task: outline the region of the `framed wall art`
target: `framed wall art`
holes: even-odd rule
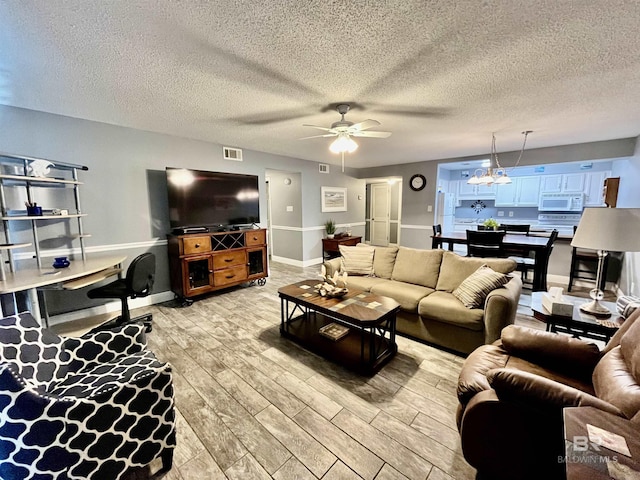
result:
[[[347,211],[347,188],[341,187],[322,187],[321,188],[321,212],[336,212]]]

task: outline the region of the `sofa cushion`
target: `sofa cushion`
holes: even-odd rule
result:
[[[444,251],[440,270],[440,274],[437,281],[436,289],[440,291],[452,292],[468,277],[480,267],[485,264],[492,268],[494,271],[505,274],[514,271],[517,265],[515,261],[510,259],[463,257],[450,251]]]
[[[374,276],[382,278],[389,279],[391,278],[398,250],[397,246],[388,247],[374,246],[375,251],[373,261],[373,266]],[[368,247],[368,245],[359,242],[358,247]]]
[[[347,280],[347,288],[352,289],[353,288],[369,292],[374,285],[382,283],[387,282],[387,280],[379,278],[372,276],[349,276]]]
[[[434,250],[424,250],[400,247],[397,254],[396,259],[391,278],[396,281],[420,285],[431,288],[435,288],[438,281],[438,277],[440,270],[443,250],[438,249]]]
[[[640,382],[640,348],[637,347],[640,345],[640,322],[635,321],[628,329],[622,337],[620,341],[621,353],[629,370],[635,379]]]
[[[425,287],[417,285],[389,280],[384,280],[374,284],[371,289],[371,293],[392,298],[400,304],[402,310],[416,313],[419,302],[426,296],[434,292],[432,288]]]
[[[345,271],[350,275],[373,275],[373,268],[374,248],[369,246],[361,247],[339,245],[339,249],[341,256],[341,271]]]
[[[495,271],[486,265],[483,265],[461,283],[452,293],[457,298],[468,308],[479,308],[483,306],[486,298],[489,293],[497,288],[501,287],[509,281],[509,276]]]
[[[640,386],[631,374],[628,368],[620,346],[618,346],[604,355],[594,370],[593,377],[593,385],[597,396],[603,400],[609,402],[617,407],[624,413],[627,418],[633,417],[640,409]]]
[[[480,308],[474,309],[470,309],[466,307],[452,294],[447,292],[436,291],[419,301],[418,310],[419,315],[425,319],[437,321],[476,331],[480,331],[484,329],[484,310]]]

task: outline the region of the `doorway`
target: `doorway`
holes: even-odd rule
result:
[[[370,220],[370,244],[378,246],[389,246],[390,219],[390,187],[388,183],[371,184]]]

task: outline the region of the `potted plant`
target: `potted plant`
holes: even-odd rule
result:
[[[497,230],[500,224],[494,219],[493,218],[489,218],[483,222],[483,225],[488,229],[490,229]]]
[[[331,239],[334,238],[335,233],[336,229],[336,224],[331,218],[324,223],[326,234],[327,234],[327,238]]]

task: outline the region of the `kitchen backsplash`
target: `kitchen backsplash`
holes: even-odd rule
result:
[[[509,218],[519,221],[524,221],[528,220],[537,221],[538,217],[538,209],[534,207],[495,207],[493,200],[461,200],[461,205],[455,209],[455,219],[473,219],[484,220],[490,218],[494,218],[507,224]],[[513,212],[513,216],[509,217],[509,212]],[[503,212],[503,216],[499,216],[499,212]]]

